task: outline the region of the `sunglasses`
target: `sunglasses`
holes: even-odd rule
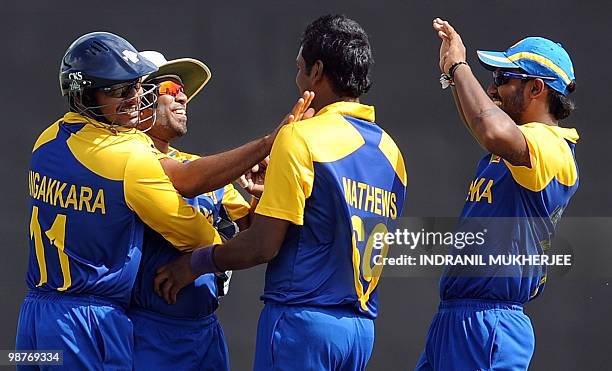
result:
[[[507,83],[511,78],[525,80],[538,78],[545,80],[554,80],[557,78],[546,76],[541,76],[505,71],[498,70],[493,72],[493,82],[496,87],[502,86]]]
[[[98,89],[109,97],[114,98],[127,98],[133,90],[139,91],[141,88],[141,84],[140,80],[135,80],[130,82],[112,85]]]
[[[158,94],[161,95],[170,95],[174,97],[175,97],[181,93],[184,93],[184,87],[180,84],[170,80],[165,80],[158,84]]]

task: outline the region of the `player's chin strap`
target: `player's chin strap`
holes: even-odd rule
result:
[[[116,115],[126,114],[130,114],[134,111],[126,106],[131,106],[134,99],[138,99],[138,120],[135,125],[121,125],[107,119],[107,115],[103,114],[100,109],[112,105],[85,106],[81,103],[83,100],[83,91],[81,90],[79,100],[75,101],[72,108],[79,114],[85,117],[89,117],[109,125],[111,130],[116,131],[116,127],[135,128],[148,121],[152,123],[146,128],[139,131],[146,132],[152,129],[156,122],[157,115],[156,110],[157,98],[157,94],[155,94],[156,84],[142,84],[143,89],[143,93],[133,98],[123,100],[116,110]],[[142,112],[150,108],[151,113],[147,116],[143,118]]]

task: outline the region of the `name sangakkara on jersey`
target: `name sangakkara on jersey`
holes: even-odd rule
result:
[[[31,197],[45,203],[67,209],[71,208],[77,211],[85,211],[91,213],[100,212],[102,215],[106,213],[104,194],[104,188],[97,189],[90,187],[77,185],[66,183],[37,172],[29,171],[29,193]]]

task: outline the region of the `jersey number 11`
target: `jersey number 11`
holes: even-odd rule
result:
[[[68,255],[64,252],[65,242],[66,216],[58,213],[50,229],[44,232],[46,236],[49,240],[50,244],[57,248],[63,279],[63,286],[56,289],[59,291],[65,291],[71,286],[71,278]],[[30,238],[34,240],[37,261],[40,273],[40,279],[37,287],[42,285],[47,282],[47,270],[45,256],[45,252],[41,227],[38,218],[39,210],[37,206],[33,206],[30,224]]]

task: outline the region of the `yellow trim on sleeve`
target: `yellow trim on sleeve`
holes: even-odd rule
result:
[[[404,160],[400,151],[396,144],[393,140],[387,133],[383,131],[379,145],[379,148],[394,169],[398,177],[402,183],[405,188],[407,184],[407,177]]]
[[[304,223],[303,217],[304,217],[303,213],[301,214],[293,213],[284,209],[270,207],[268,206],[262,205],[262,201],[257,205],[255,213],[261,215],[271,217],[288,221],[296,225],[303,225]]]

